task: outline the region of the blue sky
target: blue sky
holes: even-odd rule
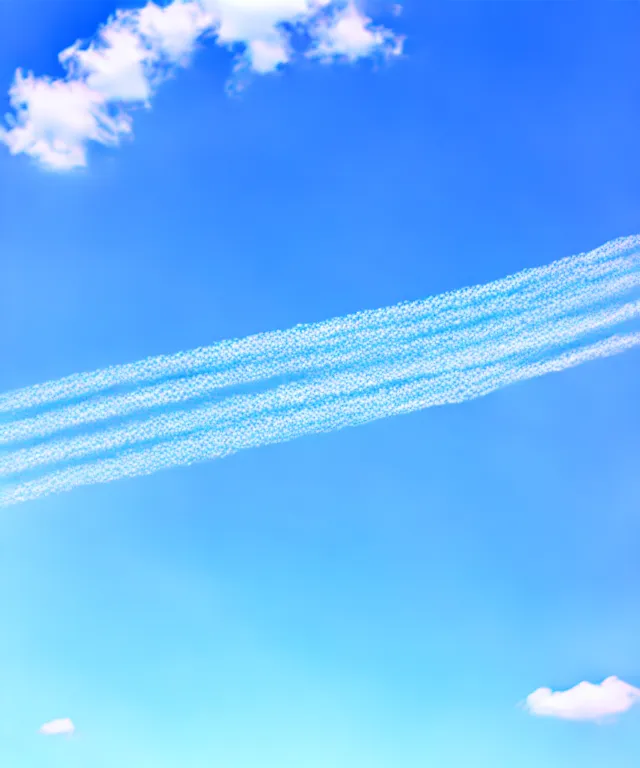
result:
[[[3,511],[0,517],[0,763],[15,768],[95,766],[273,768],[482,767],[638,766],[638,707],[608,725],[532,717],[516,705],[538,687],[566,690],[583,680],[598,683],[610,675],[640,686],[638,405],[638,351],[499,391],[488,398],[244,453],[227,459],[47,498]],[[84,169],[49,171],[24,154],[0,151],[1,391],[102,367],[489,281],[640,231],[637,46],[640,8],[636,3],[558,3],[406,2],[399,16],[377,0],[366,9],[374,21],[406,37],[403,56],[383,61],[292,61],[276,73],[255,76],[238,97],[224,90],[233,65],[231,53],[208,40],[133,118],[133,135],[116,147],[90,146]],[[109,2],[24,0],[0,5],[0,79],[7,94],[17,68],[62,78],[58,52],[91,35],[119,6]],[[41,737],[40,724],[69,716],[77,729],[72,739]]]

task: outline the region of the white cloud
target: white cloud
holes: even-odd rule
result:
[[[137,15],[137,25],[139,32],[157,51],[161,51],[171,60],[175,62],[185,62],[185,58],[192,53],[198,39],[206,32],[212,29],[214,25],[214,19],[197,0],[188,0],[184,2],[173,2],[167,6],[161,7],[150,1]]]
[[[223,44],[270,39],[279,24],[310,15],[318,5],[312,0],[201,0],[205,9],[210,11],[216,21],[219,41]]]
[[[286,63],[289,59],[290,53],[285,39],[281,36],[275,36],[271,39],[261,39],[250,41],[247,47],[248,58],[254,71],[260,74],[265,74],[274,70],[279,66]]]
[[[186,66],[199,40],[210,36],[218,44],[233,50],[235,58],[234,73],[237,81],[248,73],[263,74],[275,71],[292,60],[293,52],[290,37],[291,27],[304,31],[311,42],[310,55],[326,62],[339,58],[352,61],[382,53],[386,57],[401,53],[402,40],[387,29],[373,26],[372,21],[359,12],[351,0],[174,0],[162,6],[149,2],[142,8],[118,12],[88,41],[78,41],[60,53],[59,60],[66,72],[66,77],[56,79],[17,72],[9,93],[14,114],[7,118],[7,128],[0,127],[0,138],[12,154],[25,153],[49,169],[66,170],[86,165],[88,144],[117,145],[122,137],[132,134],[132,109],[148,106],[156,88],[180,66]]]
[[[63,718],[61,719],[56,719],[48,722],[42,725],[39,730],[40,734],[48,736],[64,735],[71,736],[75,731],[75,727],[70,718]]]
[[[30,74],[25,76],[18,72],[9,93],[15,115],[8,130],[0,134],[12,154],[25,153],[35,158],[43,165],[53,169],[63,170],[86,165],[86,145],[89,140],[106,145],[117,144],[120,136],[130,132],[130,121],[125,115],[110,112],[103,95],[89,88],[85,82],[78,80],[52,80],[48,78],[37,78]]]
[[[237,55],[235,71],[247,69],[262,75],[271,72],[290,61],[291,51],[282,24],[295,24],[308,26],[316,15],[331,0],[199,0],[214,19],[216,37],[218,44],[232,48],[241,45],[242,51]]]
[[[328,20],[323,20],[317,27],[315,31],[316,43],[310,54],[328,60],[336,58],[345,58],[351,61],[381,53],[387,56],[401,54],[404,40],[384,28],[373,26],[372,20],[363,15],[351,1],[347,6],[337,12]]]
[[[145,68],[157,58],[155,51],[146,47],[136,30],[127,27],[124,17],[106,25],[99,34],[98,39],[87,48],[82,48],[80,42],[60,54],[60,60],[68,69],[75,80],[83,81],[91,89],[99,93],[108,101],[129,102],[146,102],[151,94],[151,85]]]
[[[527,697],[526,708],[532,715],[554,717],[571,720],[591,720],[598,721],[608,717],[626,712],[636,703],[640,701],[640,690],[613,676],[596,685],[585,681],[565,691],[553,691],[548,688],[539,688]]]

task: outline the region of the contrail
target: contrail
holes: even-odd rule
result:
[[[330,339],[338,341],[364,328],[380,328],[420,319],[436,319],[445,310],[475,310],[475,317],[497,310],[496,304],[513,296],[517,307],[521,295],[531,290],[536,297],[546,290],[549,295],[559,290],[575,275],[580,279],[592,269],[594,276],[599,268],[605,272],[621,265],[634,267],[640,250],[640,234],[612,241],[588,253],[559,260],[547,266],[529,269],[486,285],[462,289],[421,301],[409,302],[377,310],[369,310],[315,324],[297,326],[287,331],[277,331],[254,335],[238,340],[223,341],[211,346],[169,356],[160,356],[129,364],[116,366],[91,373],[83,373],[9,393],[0,396],[0,413],[11,413],[45,404],[87,396],[118,386],[139,384],[169,377],[187,375],[243,360],[271,360],[274,356],[299,354]]]
[[[433,321],[419,321],[408,326],[393,326],[377,331],[364,330],[343,338],[338,348],[309,352],[303,360],[298,357],[291,358],[287,368],[282,362],[279,373],[300,373],[303,366],[323,373],[354,365],[369,366],[413,344],[420,347],[423,354],[441,354],[447,349],[464,347],[484,340],[522,331],[571,311],[611,299],[640,285],[640,271],[597,283],[593,281],[576,289],[567,288],[567,294],[557,297],[547,296],[532,307],[526,303],[523,311],[516,315],[503,313],[459,331],[444,332],[439,325],[434,332]],[[122,417],[143,409],[156,408],[204,397],[225,386],[248,383],[241,375],[246,374],[246,366],[240,365],[235,369],[209,374],[201,374],[144,387],[127,394],[102,397],[14,421],[0,427],[0,445],[22,440],[28,440],[93,422]],[[261,381],[273,376],[268,360],[252,376],[251,381]]]
[[[640,333],[615,336],[579,350],[564,353],[546,361],[517,366],[499,364],[480,371],[445,377],[439,388],[423,381],[388,387],[373,394],[362,395],[338,404],[334,403],[304,408],[287,415],[268,415],[222,431],[209,430],[140,450],[130,450],[115,458],[101,460],[54,472],[36,480],[26,481],[0,492],[0,506],[7,506],[88,484],[105,483],[124,478],[151,474],[162,469],[228,456],[243,449],[292,440],[306,434],[325,432],[365,423],[372,420],[444,404],[456,403],[480,397],[509,384],[569,368],[590,360],[613,355],[640,345]]]
[[[349,395],[354,392],[418,376],[434,376],[475,366],[489,365],[501,359],[538,351],[548,346],[566,344],[581,336],[640,316],[640,301],[634,301],[615,309],[602,310],[580,319],[570,318],[546,325],[542,334],[539,330],[527,333],[521,329],[519,333],[489,344],[471,345],[450,353],[442,352],[435,358],[424,355],[425,342],[419,341],[404,347],[397,361],[325,376],[318,380],[283,385],[257,395],[238,395],[229,397],[221,403],[153,417],[121,427],[109,428],[101,432],[53,441],[34,447],[17,450],[0,460],[0,476],[24,471],[45,464],[71,460],[137,443],[160,439],[256,416],[266,411],[296,407],[329,397]]]
[[[640,343],[640,333],[612,334],[609,329],[640,317],[640,237],[619,239],[596,250],[488,284],[415,302],[218,344],[208,348],[74,376],[6,394],[0,400],[4,420],[0,427],[0,444],[12,446],[0,459],[0,476],[17,476],[0,488],[0,505],[9,505],[83,485],[154,472],[163,468],[228,455],[244,448],[285,441],[303,435],[332,430],[427,407],[472,399],[513,383],[621,352]],[[262,391],[238,392],[238,387],[249,385]],[[81,427],[86,434],[59,435]],[[136,413],[134,421],[117,423]],[[594,342],[593,335],[609,334]]]

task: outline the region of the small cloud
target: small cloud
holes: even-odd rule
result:
[[[61,719],[55,719],[44,724],[39,728],[39,733],[46,736],[53,736],[62,735],[71,736],[75,731],[75,727],[70,718],[63,718]]]
[[[143,39],[147,40],[152,49],[167,56],[170,61],[187,64],[198,40],[213,28],[215,23],[213,16],[207,12],[197,0],[185,0],[181,2],[173,2],[162,7],[150,2],[137,13],[137,28]]]
[[[9,92],[10,100],[16,115],[9,120],[9,130],[3,131],[0,127],[0,136],[12,154],[25,153],[37,159],[43,166],[57,170],[65,170],[86,165],[86,147],[88,140],[110,146],[117,144],[121,136],[131,132],[130,119],[126,115],[110,108],[103,95],[89,87],[85,82],[78,80],[54,80],[44,77],[35,77],[30,73],[26,75],[19,71]]]
[[[203,6],[215,20],[215,33],[218,44],[234,48],[239,45],[245,50],[240,55],[252,69],[258,72],[272,71],[276,66],[289,60],[289,55],[284,53],[287,49],[284,39],[283,24],[296,22],[307,23],[316,11],[319,4],[313,0],[201,0]],[[282,56],[267,55],[267,59],[272,59],[274,63],[270,70],[266,70],[264,54],[265,49],[272,50],[277,49],[282,52]],[[258,51],[257,66],[254,68],[254,54]]]
[[[289,49],[284,39],[280,38],[276,38],[272,40],[259,40],[251,41],[248,45],[248,50],[253,70],[259,74],[264,74],[272,71],[288,61],[289,57]]]
[[[612,675],[599,684],[583,682],[565,691],[553,691],[548,688],[539,688],[527,697],[525,707],[530,714],[570,720],[598,721],[626,712],[636,703],[640,701],[640,690]]]
[[[315,44],[309,55],[320,58],[328,62],[340,58],[353,62],[359,59],[381,54],[386,58],[402,54],[404,39],[385,28],[374,26],[371,19],[362,14],[353,2],[349,2],[347,5],[316,25],[314,30]]]

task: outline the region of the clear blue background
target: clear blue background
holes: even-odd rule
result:
[[[638,767],[640,711],[608,727],[531,718],[516,705],[538,686],[561,688],[613,674],[640,685],[639,353],[635,352],[501,391],[485,399],[238,455],[230,459],[52,497],[3,511],[0,517],[0,764],[9,768],[391,768]],[[409,35],[406,58],[374,73],[370,65],[324,67],[310,62],[259,80],[237,101],[224,95],[228,55],[208,47],[135,119],[135,140],[117,150],[96,150],[86,172],[61,175],[43,172],[24,159],[0,154],[0,390],[110,365],[484,282],[640,231],[639,71],[640,5],[630,2],[416,2],[400,18],[378,17]],[[78,38],[91,35],[116,7],[101,0],[25,0],[0,4],[0,81],[7,89],[17,66],[58,75],[57,53]],[[44,739],[35,733],[41,722],[68,715],[78,725],[77,739]]]

